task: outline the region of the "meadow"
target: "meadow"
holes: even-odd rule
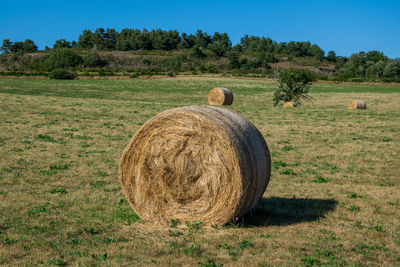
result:
[[[81,266],[94,265],[117,266],[156,265],[191,266],[291,266],[295,265],[358,266],[373,265],[400,266],[400,86],[351,84],[315,83],[311,89],[312,100],[297,108],[287,109],[272,106],[272,93],[277,86],[273,80],[255,80],[220,77],[177,77],[158,79],[102,80],[74,80],[68,81],[29,79],[0,79],[0,265],[68,265]],[[190,105],[207,105],[207,93],[214,87],[226,87],[232,90],[234,97],[233,105],[228,107],[250,120],[264,136],[271,152],[272,162],[271,179],[263,198],[253,212],[228,225],[208,227],[199,222],[189,222],[178,225],[173,217],[169,226],[155,225],[141,220],[127,204],[118,179],[118,166],[121,153],[135,132],[149,119],[158,113],[169,108]],[[347,103],[353,99],[363,99],[367,104],[367,110],[347,110]]]

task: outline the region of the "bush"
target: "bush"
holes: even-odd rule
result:
[[[169,70],[177,71],[181,70],[182,66],[186,59],[186,56],[184,55],[175,55],[177,56],[168,57],[161,60],[160,61],[159,63],[164,69]]]
[[[137,78],[140,76],[136,73],[132,73],[129,77],[135,79],[133,78]]]
[[[251,62],[250,64],[252,68],[260,68],[262,65],[262,60],[258,57],[254,57]]]
[[[208,47],[211,51],[215,53],[216,56],[220,57],[224,56],[225,52],[229,49],[228,48],[223,42],[219,41],[215,41],[208,45]]]
[[[369,80],[368,79],[360,77],[356,77],[354,78],[349,78],[348,81],[353,82],[359,82],[357,83],[361,82],[365,82]]]
[[[58,79],[67,80],[71,80],[75,78],[76,78],[77,74],[64,69],[58,69],[50,72],[48,76],[49,76],[50,79]]]
[[[262,55],[261,53],[260,60],[261,60],[263,65],[268,65],[268,63],[275,63],[279,61],[275,56],[274,54],[270,53],[263,53]]]
[[[44,63],[46,68],[51,70],[63,68],[74,67],[82,63],[82,58],[67,48],[62,48],[60,49],[56,49],[52,50],[48,56],[44,58]]]
[[[235,69],[236,69],[240,68],[239,53],[235,52],[236,51],[231,51],[228,55],[229,64],[230,68]]]
[[[300,106],[302,99],[308,99],[312,98],[308,95],[309,89],[314,78],[314,75],[311,71],[304,69],[289,68],[289,69],[284,70],[279,73],[279,85],[278,89],[274,92],[273,99],[275,107],[280,101],[287,102],[293,102]]]
[[[385,78],[395,78],[400,79],[400,62],[393,61],[393,62],[388,63],[385,67],[384,72],[383,74]]]
[[[203,48],[197,45],[195,45],[192,49],[191,54],[193,57],[198,58],[204,58],[208,56],[203,52]]]
[[[89,52],[83,59],[83,65],[86,67],[102,67],[106,65],[106,62],[100,58],[99,54],[95,52]]]
[[[217,69],[216,65],[215,65],[211,63],[207,62],[204,66],[205,67],[205,71],[209,73],[218,73],[218,69]]]
[[[98,76],[104,77],[109,76],[113,76],[114,74],[115,73],[111,70],[106,70],[102,69],[98,71]]]
[[[144,57],[143,57],[141,61],[143,63],[141,64],[147,65],[151,65],[151,61]]]

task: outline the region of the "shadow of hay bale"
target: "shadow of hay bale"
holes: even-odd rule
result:
[[[281,226],[295,224],[297,223],[314,221],[325,216],[325,214],[335,209],[338,202],[333,199],[319,199],[297,198],[288,198],[272,197],[270,198],[262,198],[254,210],[248,213],[241,219],[240,226],[243,227],[272,226],[280,225]]]

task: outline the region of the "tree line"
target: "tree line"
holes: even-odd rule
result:
[[[372,79],[400,79],[400,60],[390,59],[381,52],[377,51],[361,52],[353,54],[349,57],[337,56],[334,51],[325,52],[318,45],[303,41],[277,42],[267,37],[263,37],[244,35],[238,44],[233,45],[227,33],[216,32],[212,35],[199,30],[192,34],[180,33],[175,30],[168,30],[154,29],[150,31],[146,29],[124,29],[119,32],[114,29],[98,28],[94,31],[84,29],[76,41],[69,41],[65,39],[56,40],[51,48],[46,46],[45,51],[51,52],[55,50],[73,48],[93,51],[86,58],[87,64],[83,67],[103,67],[107,65],[107,60],[101,59],[95,51],[149,51],[153,50],[164,51],[190,51],[189,55],[198,60],[209,58],[209,51],[216,58],[226,58],[229,63],[228,68],[235,70],[248,70],[270,69],[269,64],[280,61],[301,59],[309,65],[314,65],[324,62],[335,65],[335,77],[339,79],[365,78]],[[4,39],[0,49],[3,54],[13,54],[20,55],[26,53],[38,52],[38,48],[32,40],[28,39],[22,42],[12,42],[8,39]],[[182,63],[187,58],[183,56],[171,59],[166,66],[173,65],[173,70],[180,70]],[[69,58],[75,58],[74,62],[81,62],[85,61],[69,54]],[[148,60],[144,59],[144,65],[150,66],[154,64]],[[218,70],[218,66],[210,68]],[[59,52],[57,56],[66,52]],[[156,62],[160,64],[166,62]]]
[[[77,41],[70,42],[65,39],[56,40],[52,48],[72,48],[76,47],[110,51],[162,50],[168,51],[173,50],[196,48],[202,49],[206,48],[211,50],[218,56],[224,56],[229,51],[233,50],[239,52],[249,51],[252,52],[266,52],[274,54],[283,54],[292,55],[298,57],[308,57],[313,56],[319,58],[324,57],[324,52],[318,45],[307,42],[296,42],[292,41],[288,43],[284,42],[278,43],[269,38],[246,35],[240,39],[240,43],[233,46],[228,34],[216,32],[212,35],[200,30],[196,31],[194,34],[180,33],[175,30],[164,31],[160,29],[156,29],[149,31],[145,29],[141,30],[137,29],[124,29],[118,32],[114,29],[107,29],[99,28],[94,31],[88,30],[83,30]],[[23,42],[11,42],[10,39],[4,39],[1,49],[4,53],[31,52],[39,51],[33,41],[28,39]],[[51,48],[46,47],[47,50]]]

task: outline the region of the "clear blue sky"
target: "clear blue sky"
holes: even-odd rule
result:
[[[277,1],[238,0],[226,1],[191,0],[181,1],[132,0],[128,1],[113,0],[107,1],[79,1],[75,0],[63,1],[54,0],[50,1],[3,0],[0,5],[1,9],[0,24],[0,41],[7,38],[13,41],[22,41],[27,38],[33,40],[42,50],[46,44],[51,47],[55,40],[64,38],[70,41],[76,40],[83,29],[94,30],[99,27],[115,29],[119,31],[124,28],[160,28],[166,30],[172,29],[180,32],[193,33],[199,28],[212,35],[215,31],[228,33],[233,43],[238,43],[244,34],[269,37],[279,42],[298,41],[309,41],[317,44],[326,52],[333,49],[338,55],[348,56],[354,52],[374,50],[382,51],[391,58],[400,58],[400,0],[359,1],[343,0]]]

